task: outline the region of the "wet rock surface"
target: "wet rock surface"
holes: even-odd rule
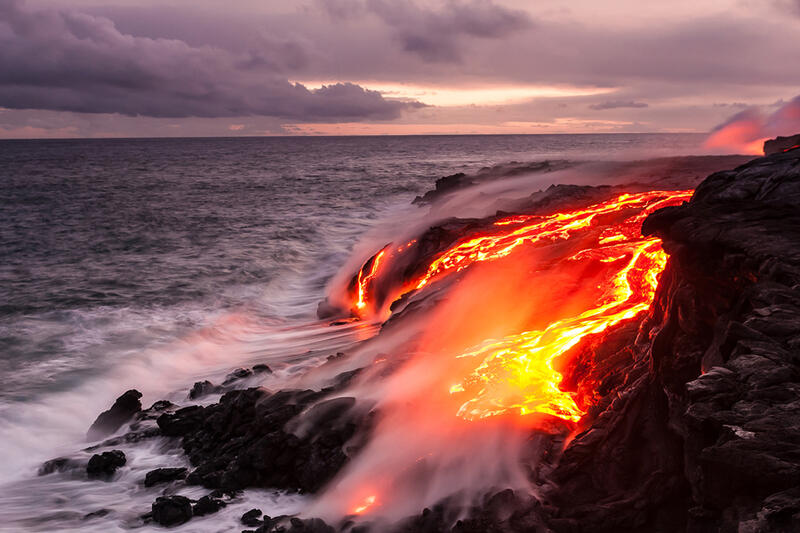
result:
[[[37,473],[40,476],[48,475],[57,472],[63,472],[76,469],[79,467],[79,463],[72,459],[64,457],[59,457],[45,462],[40,466]]]
[[[263,520],[262,518],[263,512],[259,509],[251,509],[243,514],[240,519],[241,523],[246,526],[257,527],[263,524]]]
[[[164,526],[173,526],[185,523],[191,519],[193,515],[191,500],[183,496],[177,495],[170,496],[158,497],[152,505],[152,511],[151,513],[153,521]]]
[[[90,427],[87,433],[87,440],[92,441],[98,440],[115,432],[124,424],[132,419],[142,408],[140,400],[142,394],[138,391],[133,389],[127,391],[117,399],[110,409],[101,413]]]
[[[117,469],[126,464],[127,460],[124,452],[117,450],[113,450],[93,455],[90,459],[86,468],[87,474],[91,477],[104,477],[111,476]]]
[[[207,380],[203,380],[205,381],[195,382],[190,391],[187,397],[192,400],[196,399],[212,394],[219,392],[221,389],[220,387]]]
[[[207,495],[200,498],[192,508],[193,514],[195,516],[203,516],[215,513],[227,505],[225,501],[219,498],[215,498],[211,495]]]
[[[194,406],[161,415],[157,421],[164,435],[182,438],[182,446],[195,468],[187,477],[187,483],[230,490],[252,487],[267,487],[314,492],[334,476],[357,450],[370,425],[371,415],[353,409],[355,402],[352,398],[323,399],[332,391],[290,390],[271,393],[259,387],[225,393],[218,403],[206,407]]]
[[[173,467],[169,468],[158,468],[147,473],[144,480],[145,487],[150,487],[162,483],[166,483],[185,478],[187,474],[187,468],[181,467]]]

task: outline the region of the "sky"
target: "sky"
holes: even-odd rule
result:
[[[666,2],[611,0],[263,0],[0,0],[0,138],[182,136],[649,132],[707,132],[743,112],[774,113],[800,94],[800,0],[673,0]]]

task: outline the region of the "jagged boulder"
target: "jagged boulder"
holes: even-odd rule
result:
[[[182,524],[190,520],[193,515],[191,500],[183,496],[177,495],[158,497],[152,505],[152,519],[157,523],[164,526],[172,526]]]
[[[184,467],[169,467],[167,468],[160,468],[147,472],[144,482],[145,487],[150,487],[158,484],[171,482],[176,480],[185,479],[188,469]]]
[[[138,413],[142,410],[142,405],[140,399],[143,395],[138,391],[134,389],[127,391],[117,399],[110,409],[101,413],[90,427],[87,433],[87,440],[92,441],[98,440],[115,432],[124,424],[129,421]]]
[[[220,498],[216,498],[211,495],[207,495],[200,498],[192,508],[193,514],[195,516],[203,516],[215,513],[227,506],[226,502]]]
[[[96,477],[111,476],[117,469],[126,464],[127,460],[124,452],[117,450],[113,450],[93,455],[89,461],[86,470],[90,477]]]

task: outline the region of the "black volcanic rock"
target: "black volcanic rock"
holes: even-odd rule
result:
[[[45,462],[39,467],[37,474],[40,476],[48,475],[57,472],[62,472],[78,468],[78,463],[70,458],[62,457],[52,459]]]
[[[165,483],[185,478],[188,470],[184,467],[169,467],[167,468],[160,468],[147,472],[144,482],[145,487],[150,487],[161,483]]]
[[[142,394],[138,391],[134,389],[127,391],[117,399],[110,409],[101,413],[90,427],[87,433],[87,440],[92,441],[98,440],[115,432],[124,424],[132,419],[135,415],[141,411],[142,407],[140,400]]]
[[[188,399],[195,399],[211,394],[219,392],[221,388],[207,380],[203,380],[205,381],[195,382],[188,395]]]
[[[158,497],[152,505],[152,517],[155,522],[164,526],[172,526],[181,524],[190,520],[193,515],[191,500],[183,496],[177,495]]]
[[[426,192],[423,196],[416,196],[412,203],[422,205],[433,203],[441,199],[450,193],[480,184],[495,180],[528,174],[553,172],[574,166],[579,163],[570,162],[563,160],[545,160],[536,162],[512,162],[481,168],[476,174],[468,175],[462,172],[442,177],[436,180],[434,189]]]
[[[190,406],[180,409],[172,413],[163,413],[157,419],[157,424],[163,434],[167,436],[181,436],[193,430],[203,422],[205,413],[203,406]]]
[[[456,173],[456,174],[445,176],[436,180],[434,190],[428,191],[422,196],[418,196],[413,200],[412,204],[426,204],[438,199],[449,192],[468,187],[476,183],[475,179],[470,177],[463,173]]]
[[[457,507],[450,507],[447,501],[424,510],[417,516],[407,519],[392,531],[399,533],[418,533],[422,532],[435,533],[443,532],[462,533],[508,533],[512,532],[527,533],[544,533],[548,531],[540,515],[538,502],[529,495],[508,489],[486,496],[481,504],[473,507],[465,512]],[[367,529],[372,533],[373,529]]]
[[[268,365],[264,364],[257,364],[252,367],[252,370],[255,375],[265,373],[268,374],[272,374],[273,372],[271,368]]]
[[[263,512],[259,509],[251,509],[243,514],[240,519],[241,523],[246,526],[251,527],[256,527],[260,526],[264,522],[261,518]]]
[[[764,143],[764,151],[765,155],[771,155],[779,153],[787,152],[790,150],[800,148],[800,134],[787,137],[778,137],[774,139],[768,140]]]
[[[157,423],[165,435],[182,437],[182,446],[195,468],[187,478],[187,482],[213,488],[236,490],[248,487],[272,487],[313,492],[319,489],[341,469],[371,426],[371,415],[353,409],[353,399],[340,399],[319,403],[330,391],[293,390],[279,391],[273,394],[259,388],[227,392],[218,403],[205,407],[193,406],[160,416]],[[307,420],[307,430],[299,420]],[[293,428],[286,428],[291,420]]]
[[[226,506],[228,504],[221,499],[212,497],[211,495],[207,495],[200,498],[192,508],[193,514],[195,516],[202,516],[215,513]]]
[[[253,371],[249,369],[245,368],[237,368],[228,374],[223,382],[223,386],[229,385],[237,381],[253,376]]]
[[[110,476],[120,467],[126,464],[127,460],[125,454],[119,450],[111,450],[113,451],[104,452],[100,454],[96,454],[91,457],[88,463],[86,470],[90,477]]]
[[[790,531],[800,504],[793,489],[800,484],[800,238],[800,152],[791,151],[755,160],[734,170],[715,173],[699,185],[690,203],[656,212],[645,221],[642,232],[660,236],[671,259],[660,281],[652,315],[642,326],[625,381],[608,393],[615,399],[588,421],[589,427],[568,445],[551,476],[555,486],[546,494],[549,527],[557,531],[784,531]]]

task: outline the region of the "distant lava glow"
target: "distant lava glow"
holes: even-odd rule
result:
[[[377,498],[375,495],[369,495],[361,502],[353,508],[352,513],[357,515],[362,514],[369,510],[375,503]]]
[[[659,276],[667,260],[658,238],[641,236],[641,223],[653,211],[691,199],[692,190],[627,193],[589,207],[547,215],[514,216],[496,221],[490,228],[459,242],[432,259],[423,274],[392,293],[396,299],[408,292],[420,290],[444,277],[463,270],[476,263],[498,260],[507,257],[518,249],[556,245],[548,258],[549,268],[556,271],[592,272],[572,281],[578,285],[599,282],[589,298],[583,297],[577,305],[554,307],[543,323],[533,329],[499,339],[487,340],[459,355],[458,359],[474,358],[480,362],[469,375],[453,378],[449,393],[461,403],[456,415],[463,419],[474,420],[499,415],[547,414],[572,422],[581,418],[590,400],[560,389],[562,376],[558,369],[559,359],[588,335],[597,334],[648,309],[654,297]],[[391,259],[392,249],[387,246],[363,266],[358,276],[356,309],[368,308],[375,282],[391,283],[381,279],[381,265]],[[530,287],[521,287],[519,297],[525,299],[525,291],[549,290],[546,286],[538,287],[535,271],[530,278]]]

